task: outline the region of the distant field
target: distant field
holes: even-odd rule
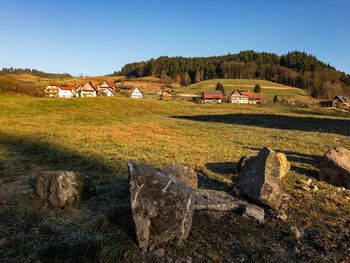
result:
[[[190,85],[186,87],[181,88],[181,92],[185,92],[199,94],[205,90],[214,90],[217,83],[220,82],[224,85],[227,96],[235,89],[240,89],[253,91],[255,85],[260,84],[263,92],[265,96],[265,102],[270,103],[273,101],[274,94],[280,96],[286,99],[290,99],[299,102],[314,103],[317,101],[308,95],[306,91],[297,88],[286,86],[276,83],[270,81],[262,80],[231,79],[214,79],[212,80],[203,81],[199,83]]]
[[[191,235],[182,247],[168,245],[167,256],[191,256],[195,262],[201,262],[201,255],[213,261],[228,258],[238,260],[245,256],[252,262],[258,260],[280,262],[293,258],[318,262],[325,256],[335,259],[344,259],[348,253],[345,243],[348,237],[348,224],[350,205],[344,196],[350,192],[339,192],[333,186],[317,181],[317,164],[321,156],[332,146],[341,145],[350,148],[350,116],[336,111],[313,108],[301,109],[282,106],[256,105],[202,105],[178,101],[163,101],[151,99],[135,100],[123,98],[56,99],[0,96],[0,198],[8,199],[9,205],[0,208],[0,234],[9,237],[11,246],[0,249],[0,262],[10,258],[14,261],[54,261],[94,259],[104,262],[139,262],[142,256],[133,238],[130,211],[126,209],[130,201],[128,187],[126,161],[137,160],[157,166],[178,162],[206,171],[208,178],[200,177],[200,186],[231,191],[230,178],[235,178],[235,169],[240,156],[254,154],[265,145],[285,153],[293,166],[283,183],[285,191],[291,195],[286,223],[271,218],[263,225],[235,214],[231,214],[221,219],[215,219],[196,213]],[[29,189],[28,183],[37,171],[61,169],[78,171],[89,175],[97,185],[98,196],[78,209],[68,210],[53,209],[44,205]],[[295,254],[295,242],[288,228],[295,225],[303,229],[308,239],[299,241],[309,249]],[[314,193],[301,190],[297,186],[297,180],[311,178],[320,190]]]

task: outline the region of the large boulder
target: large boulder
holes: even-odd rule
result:
[[[187,238],[191,229],[193,213],[193,202],[192,189],[182,180],[168,173],[164,173],[159,169],[137,162],[128,162],[129,175],[130,179],[130,186],[132,214],[136,229],[137,240],[141,249],[146,250],[150,245],[154,246],[161,243],[177,239],[176,240],[180,241]]]
[[[83,199],[95,193],[95,187],[89,178],[79,173],[74,172],[70,171],[45,171],[37,174],[36,183],[36,193],[44,200],[50,203],[54,206],[62,208],[78,204]]]
[[[280,206],[282,198],[282,191],[280,183],[280,179],[286,174],[288,167],[284,161],[281,161],[281,156],[271,149],[265,147],[259,152],[257,156],[251,157],[246,160],[244,166],[242,166],[235,185],[242,195],[268,206],[276,209]]]
[[[170,174],[181,179],[187,183],[188,185],[194,189],[198,188],[198,182],[197,173],[191,168],[183,165],[177,164],[170,164],[161,169],[163,173]]]
[[[350,188],[350,151],[344,147],[336,146],[328,151],[325,155],[320,165],[319,176],[320,179],[337,186],[341,186],[343,187]]]

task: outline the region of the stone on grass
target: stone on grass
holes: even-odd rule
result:
[[[161,170],[138,162],[128,162],[130,182],[131,204],[132,214],[136,229],[136,234],[139,246],[143,251],[147,250],[149,246],[155,246],[164,242],[168,242],[174,240],[180,241],[188,237],[192,225],[193,209],[193,204],[192,189],[182,180],[170,174],[162,172]]]
[[[258,206],[251,204],[246,204],[243,208],[243,216],[250,217],[257,219],[260,223],[263,223],[264,221],[265,213],[264,209]]]
[[[290,164],[287,159],[285,154],[280,152],[278,153],[277,154],[278,158],[280,162],[280,176],[281,180],[286,174],[287,176],[287,174],[291,167]]]
[[[90,179],[82,174],[70,171],[45,171],[37,174],[36,183],[36,192],[41,198],[47,202],[51,203],[53,206],[62,208],[67,207],[74,205],[79,204],[81,200],[86,198],[95,193],[95,188]]]
[[[282,195],[283,193],[281,187],[280,180],[283,176],[286,170],[281,161],[280,158],[275,151],[265,147],[258,154],[258,155],[248,159],[240,172],[235,185],[237,187],[241,194],[260,203],[276,209],[280,206],[282,199]]]
[[[231,195],[226,192],[207,189],[198,189],[193,193],[194,203],[194,209],[199,210],[204,210],[225,211],[237,209],[241,206],[245,204],[245,202]]]
[[[293,226],[291,227],[290,228],[290,229],[294,236],[296,240],[299,240],[302,236],[302,232],[300,232],[298,228],[294,226]]]
[[[340,146],[336,146],[328,151],[323,158],[320,165],[319,176],[320,179],[325,181],[333,185],[343,187],[350,188],[350,150]]]
[[[198,184],[197,173],[191,168],[183,165],[177,164],[171,164],[162,168],[162,172],[166,174],[170,174],[181,179],[187,183],[188,185],[194,189],[198,188]]]

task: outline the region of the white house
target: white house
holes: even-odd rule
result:
[[[108,97],[116,95],[114,93],[114,91],[111,85],[105,80],[100,86],[99,84],[98,90],[100,95],[104,96],[108,96]]]
[[[97,91],[96,89],[91,82],[89,82],[81,86],[77,89],[77,94],[78,92],[79,97],[96,97],[97,95]]]
[[[45,89],[46,96],[50,97],[67,98],[71,98],[76,96],[76,90],[74,86],[62,85],[56,84],[52,84],[48,86]]]
[[[249,102],[249,100],[248,96],[243,94],[240,90],[237,89],[235,90],[231,93],[229,97],[229,101],[232,103],[244,104],[248,104]]]
[[[143,98],[143,94],[141,90],[139,89],[141,88],[137,88],[137,87],[133,89],[130,95],[130,97],[136,99]]]

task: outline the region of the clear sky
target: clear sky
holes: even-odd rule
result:
[[[292,0],[288,1],[266,0],[146,0],[119,1],[97,0],[0,0],[0,67],[28,67],[50,72],[92,75],[104,75],[120,69],[126,63],[164,56],[200,56],[221,55],[251,49],[257,51],[267,51],[281,54],[294,50],[305,51],[345,72],[350,73],[350,0]]]

